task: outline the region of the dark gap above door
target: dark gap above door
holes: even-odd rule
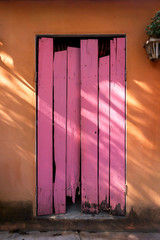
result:
[[[55,37],[54,40],[54,52],[60,51],[67,50],[67,47],[75,47],[80,48],[80,40],[85,39],[98,39],[98,57],[108,56],[110,53],[110,40],[114,38],[106,37]]]

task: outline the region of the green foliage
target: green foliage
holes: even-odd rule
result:
[[[160,11],[158,11],[154,14],[156,15],[150,19],[153,21],[149,24],[151,25],[146,26],[145,30],[148,36],[151,37],[160,37]]]

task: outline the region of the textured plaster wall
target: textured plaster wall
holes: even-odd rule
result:
[[[1,1],[0,4],[0,119],[0,202],[13,201],[21,202],[24,201],[30,201],[33,205],[33,210],[35,215],[36,203],[36,168],[35,145],[35,38],[36,34],[126,34],[127,42],[127,50],[126,54],[127,66],[127,168],[127,183],[128,187],[127,200],[127,212],[129,213],[132,205],[137,212],[146,208],[155,209],[160,207],[160,188],[159,184],[160,180],[160,62],[152,63],[147,58],[143,45],[147,38],[144,29],[156,11],[160,9],[160,4],[159,0],[103,0],[45,1],[35,1]]]

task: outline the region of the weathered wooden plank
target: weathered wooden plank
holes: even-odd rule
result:
[[[55,52],[54,59],[54,152],[55,170],[54,197],[54,204],[55,214],[65,213],[66,209],[66,94],[67,72],[67,51],[61,51],[59,52]]]
[[[99,209],[102,211],[108,210],[107,209],[109,205],[109,56],[106,56],[99,59]]]
[[[67,105],[67,195],[72,197],[73,204],[75,201],[76,190],[79,185],[80,169],[80,49],[78,48],[68,47],[68,84]]]
[[[125,215],[125,38],[114,38],[110,43],[110,56],[111,62],[110,97],[110,204],[113,214],[120,215]]]
[[[53,39],[49,38],[40,38],[39,41],[38,69],[38,132],[37,130],[38,136],[38,144],[37,148],[38,160],[38,215],[46,215],[52,213],[52,175],[53,171],[52,166],[52,136],[52,108],[53,98],[52,94],[53,82]]]
[[[81,192],[82,204],[81,208],[83,212],[98,213],[98,171],[97,167],[98,163],[97,159],[98,159],[97,147],[98,129],[98,96],[98,40],[94,39],[90,40],[81,40],[81,181],[82,187]]]

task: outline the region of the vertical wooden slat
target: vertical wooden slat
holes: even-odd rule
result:
[[[120,215],[125,215],[125,38],[114,38],[110,43],[111,67],[110,103],[110,204],[113,214]]]
[[[67,51],[59,51],[61,52],[56,52],[54,58],[54,150],[55,172],[54,195],[54,204],[55,212],[56,214],[65,213],[66,209],[66,93],[67,71]]]
[[[52,213],[52,175],[53,171],[52,166],[52,125],[52,108],[53,98],[52,94],[53,84],[53,39],[49,38],[40,38],[39,41],[38,69],[38,133],[38,144],[37,148],[38,158],[38,215],[44,215]]]
[[[97,151],[98,119],[97,115],[98,109],[98,48],[98,40],[81,40],[81,179],[82,187],[81,192],[82,196],[82,212],[98,213],[98,174],[97,163],[98,156]]]
[[[72,197],[73,204],[75,201],[76,190],[79,185],[80,169],[80,49],[78,48],[68,47],[68,84],[67,105],[67,195]]]
[[[99,209],[103,211],[103,210],[107,210],[109,203],[109,56],[106,56],[99,59]]]

